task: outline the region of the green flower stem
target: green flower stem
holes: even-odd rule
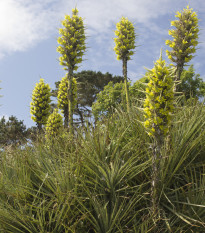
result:
[[[69,117],[68,116],[69,110],[68,109],[68,105],[65,106],[64,120],[64,127],[67,128],[68,128]]]
[[[72,80],[73,72],[70,68],[68,75],[68,110],[69,120],[69,124],[70,134],[73,135],[73,116],[72,101],[73,100],[72,95],[73,97],[72,92]]]
[[[122,60],[123,72],[125,88],[126,96],[127,108],[128,113],[130,109],[130,100],[128,91],[127,76],[127,61],[130,60],[135,51],[133,50],[136,48],[135,43],[136,36],[135,31],[134,25],[126,18],[124,17],[123,16],[120,22],[116,24],[116,30],[115,32],[116,38],[114,38],[115,44],[114,50],[117,56],[118,61],[119,60]]]
[[[128,88],[127,75],[127,58],[125,58],[127,57],[123,58],[123,70],[124,82],[125,86],[126,100],[127,108],[127,112],[130,112],[130,100]]]
[[[152,209],[152,214],[157,218],[159,211],[159,210],[160,209],[159,204],[160,188],[161,184],[160,169],[161,165],[160,164],[162,160],[161,148],[163,143],[164,138],[162,134],[161,136],[159,133],[158,137],[155,137],[154,140],[153,148],[152,167],[152,180],[151,191]]]
[[[178,65],[176,68],[176,77],[175,81],[182,79],[181,78],[181,73],[182,75],[184,65]],[[177,87],[176,85],[175,88]]]

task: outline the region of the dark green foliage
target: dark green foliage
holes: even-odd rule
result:
[[[145,76],[135,82],[134,82],[132,86],[130,86],[129,90],[130,92],[131,102],[135,103],[140,100],[143,100],[144,99],[146,95],[145,94],[146,83],[150,82],[149,81],[148,77],[145,74]]]
[[[193,65],[191,65],[188,69],[183,71],[181,77],[181,82],[178,86],[178,91],[183,93],[184,94],[186,99],[194,98],[198,99],[205,96],[205,83],[201,77],[200,79],[200,75],[195,73],[195,71]]]
[[[84,118],[86,117],[90,117],[91,115],[91,108],[92,104],[96,101],[98,93],[103,90],[106,85],[111,81],[114,83],[117,83],[123,81],[123,77],[119,76],[114,76],[108,72],[104,74],[101,72],[97,72],[89,70],[85,70],[74,74],[74,76],[77,80],[77,105],[74,113],[78,116],[77,121],[81,120],[79,121],[84,124]],[[52,96],[57,97],[58,88],[60,82],[56,82],[56,89],[52,91]]]
[[[122,76],[114,76],[111,74],[107,72],[108,73],[105,73],[93,71],[87,70],[89,71],[82,71],[76,74],[75,77],[76,77],[79,84],[78,86],[79,90],[78,104],[83,107],[83,106],[87,106],[91,107],[93,102],[95,102],[97,97],[97,94],[104,89],[105,86],[111,81],[114,83],[122,82],[123,78]]]
[[[23,143],[25,143],[29,134],[29,132],[23,122],[24,121],[19,120],[14,116],[10,116],[8,120],[5,119],[5,117],[2,117],[0,121],[0,146],[2,147],[12,145],[10,146],[20,145]]]
[[[111,80],[104,88],[104,90],[97,94],[97,101],[93,103],[92,108],[92,112],[95,118],[98,119],[101,117],[111,114],[116,107],[123,102],[123,99],[125,102],[125,94],[124,87],[124,83],[118,83],[114,84]]]
[[[96,119],[98,119],[111,114],[115,108],[119,105],[124,108],[125,108],[126,101],[124,84],[122,82],[118,83],[115,83],[111,81],[106,85],[102,91],[97,94],[97,98],[95,102],[93,103],[92,108],[92,112]],[[136,81],[132,86],[128,82],[128,87],[130,99],[133,104],[137,105],[141,105],[141,100],[145,98],[145,87],[146,87],[145,83],[149,83],[147,82],[149,81],[147,77],[140,78],[142,79]]]

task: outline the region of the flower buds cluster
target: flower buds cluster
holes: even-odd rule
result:
[[[134,51],[132,51],[136,48],[135,43],[136,36],[134,27],[133,25],[127,18],[123,17],[122,18],[120,22],[116,24],[116,28],[115,34],[117,37],[118,38],[114,38],[115,44],[114,51],[116,52],[118,61],[119,60],[121,60],[124,58],[126,58],[128,60],[130,60],[130,56],[134,54]]]
[[[149,83],[147,84],[146,93],[146,98],[144,102],[144,115],[146,119],[144,125],[147,129],[149,135],[155,136],[166,135],[168,130],[171,118],[171,114],[173,109],[174,87],[173,76],[174,78],[174,74],[175,68],[167,67],[165,62],[160,56],[160,59],[156,61],[153,69],[148,72]]]
[[[32,120],[38,124],[39,125],[45,125],[47,121],[51,109],[50,105],[51,99],[51,89],[49,85],[44,83],[44,79],[40,79],[39,83],[37,83],[32,93],[32,100],[30,110]]]
[[[61,55],[62,56],[58,59],[60,60],[60,65],[61,65],[65,66],[65,70],[71,69],[72,70],[77,70],[78,68],[77,64],[82,62],[82,57],[84,54],[86,48],[85,43],[85,38],[86,40],[84,29],[83,19],[82,18],[78,16],[78,10],[73,8],[72,13],[72,17],[66,15],[64,20],[62,22],[62,26],[63,24],[64,28],[59,30],[59,34],[62,36],[58,38],[58,42],[59,46],[58,46],[57,50]]]
[[[183,67],[183,65],[191,60],[193,56],[191,54],[195,53],[196,49],[194,48],[196,47],[198,43],[197,38],[198,40],[198,31],[199,33],[198,25],[198,21],[197,14],[191,9],[187,6],[188,7],[181,12],[177,12],[176,16],[177,20],[171,22],[171,26],[173,26],[177,29],[169,30],[169,35],[173,36],[173,40],[167,40],[166,43],[173,50],[169,51],[166,51],[168,58],[173,62]]]
[[[63,126],[63,121],[62,116],[58,113],[58,109],[55,109],[52,114],[48,117],[48,120],[46,126],[46,135],[45,135],[47,139],[57,136],[62,130]]]

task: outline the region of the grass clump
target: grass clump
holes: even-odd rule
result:
[[[119,109],[114,112],[111,117],[99,123],[95,126],[90,126],[79,129],[74,137],[65,133],[61,136],[56,137],[52,144],[47,144],[44,139],[22,149],[5,150],[0,157],[0,232],[31,233],[40,232],[51,233],[80,233],[84,232],[95,233],[109,233],[134,232],[138,233],[153,232],[205,232],[205,202],[204,198],[205,172],[205,109],[203,104],[197,103],[183,103],[183,107],[177,109],[169,135],[162,146],[162,157],[160,175],[160,194],[159,201],[160,215],[157,219],[152,216],[151,205],[151,180],[152,152],[151,147],[152,139],[147,134],[142,124],[143,115],[133,106],[128,114]]]

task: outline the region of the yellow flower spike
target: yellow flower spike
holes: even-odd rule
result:
[[[32,102],[30,103],[31,109],[30,107],[31,116],[32,114],[31,119],[35,122],[36,122],[39,129],[43,126],[41,125],[45,125],[51,108],[50,106],[51,98],[50,100],[51,93],[51,89],[49,85],[44,83],[44,80],[40,78],[39,83],[36,84],[34,89],[32,93]]]
[[[171,41],[166,41],[166,45],[168,45],[172,50],[171,52],[167,52],[168,57],[172,62],[176,63],[177,73],[177,80],[180,80],[181,73],[183,69],[183,65],[180,64],[185,64],[191,60],[189,58],[190,54],[195,53],[195,47],[196,47],[198,43],[197,38],[198,40],[198,31],[199,33],[197,15],[193,10],[192,8],[187,7],[181,12],[177,12],[175,17],[177,18],[177,19],[171,22],[171,26],[175,26],[175,29],[169,30],[168,34],[172,36],[173,40],[173,42]],[[175,46],[174,42],[177,42],[177,46]],[[193,39],[193,41],[191,40],[189,39]]]
[[[173,106],[173,94],[171,98],[167,99],[166,94],[168,87],[170,92],[173,92],[173,77],[174,71],[172,67],[167,67],[165,62],[160,56],[160,59],[156,61],[153,69],[148,73],[148,77],[152,84],[149,81],[148,87],[150,88],[146,88],[146,98],[144,102],[145,123],[144,125],[150,135],[157,137],[158,134],[165,135],[164,131],[169,125],[171,119],[169,116],[169,114],[172,108],[169,108],[170,110],[168,110],[167,106]],[[166,102],[165,107],[163,106]],[[164,122],[162,119],[163,116]],[[153,126],[154,123],[154,128]]]
[[[60,54],[59,62],[63,67],[64,70],[69,71],[69,80],[71,84],[72,82],[72,78],[73,72],[77,70],[78,68],[78,63],[82,63],[82,58],[86,50],[85,40],[86,40],[85,32],[85,28],[82,17],[78,17],[78,11],[76,8],[72,10],[72,16],[65,16],[65,18],[62,22],[63,28],[59,30],[60,36],[58,39],[59,46],[58,46],[57,50]],[[72,95],[73,94],[69,93],[68,98],[68,105],[71,106],[69,116],[69,124],[71,135],[73,132],[73,117],[72,98],[71,100]]]
[[[135,49],[135,41],[136,35],[134,31],[134,27],[133,25],[127,18],[123,17],[122,16],[120,23],[119,21],[116,25],[116,29],[115,34],[117,37],[118,38],[114,38],[115,44],[114,51],[116,52],[118,61],[119,59],[121,60],[124,55],[129,61],[130,57],[134,52],[133,50]],[[127,39],[125,38],[129,38],[129,40]],[[121,43],[122,40],[122,45]]]
[[[66,15],[64,20],[62,22],[64,28],[59,29],[59,34],[63,36],[58,38],[58,42],[60,45],[57,49],[58,52],[62,55],[59,60],[60,60],[60,64],[67,67],[73,66],[74,63],[78,63],[82,60],[78,60],[84,55],[85,49],[85,39],[86,39],[84,31],[85,27],[84,27],[82,18],[78,16],[78,11],[76,8],[72,10],[72,17]],[[75,54],[73,50],[73,49],[75,48]],[[69,55],[71,54],[72,56]]]
[[[51,139],[52,140],[54,136],[56,136],[60,134],[62,130],[63,126],[63,120],[61,115],[59,114],[57,109],[55,109],[52,114],[48,117],[48,120],[46,126],[46,132],[45,136],[47,140]]]

